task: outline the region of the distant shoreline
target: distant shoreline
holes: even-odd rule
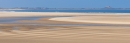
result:
[[[0,12],[58,12],[71,13],[130,13],[129,11],[130,11],[130,10],[34,10],[21,9],[3,9],[5,10],[0,10]]]
[[[105,15],[103,14],[107,15],[111,14],[110,15],[112,14],[117,15],[129,15],[130,13],[105,13],[101,12],[103,13],[99,12],[101,13],[94,12],[96,13],[92,12],[94,13],[90,12],[22,12],[10,11],[0,11],[0,13],[76,13],[85,14],[89,14],[94,15],[92,14],[97,15],[103,15],[101,14]]]
[[[1,10],[27,10],[25,9],[0,9]]]

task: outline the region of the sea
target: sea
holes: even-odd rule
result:
[[[0,12],[68,12],[81,13],[130,13],[130,10],[0,10]]]

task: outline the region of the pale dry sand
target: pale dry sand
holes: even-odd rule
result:
[[[89,23],[96,23],[109,24],[130,24],[130,15],[113,15],[109,14],[111,15],[99,15],[97,16],[93,15],[89,16],[91,15],[87,16],[83,16],[71,17],[61,17],[57,18],[59,17],[56,18],[52,18],[48,20],[61,21],[72,22],[76,22]]]
[[[0,12],[0,16],[1,15],[0,17],[30,17],[41,16],[75,16],[84,15],[86,14],[78,13],[63,13],[51,12]]]
[[[87,15],[88,16],[95,15],[96,16],[105,15],[109,16],[114,15],[123,15],[121,14],[120,14],[116,13],[118,14],[110,13],[72,13],[58,12],[0,12],[0,16],[1,15],[0,17],[28,17],[39,16],[82,16]],[[130,14],[125,13],[127,14],[122,14],[125,15],[126,15],[126,16]]]
[[[130,43],[130,27],[119,26],[115,27],[117,26],[81,26],[83,27],[79,26],[64,27],[60,26],[58,27],[54,26],[55,27],[47,26],[36,27],[36,29],[34,26],[28,26],[24,27],[24,26],[17,30],[10,30],[14,27],[11,26],[17,26],[21,24],[14,25],[12,24],[9,25],[7,24],[5,25],[0,25],[0,26],[4,26],[5,27],[0,27],[3,31],[0,31],[0,42],[3,43]],[[47,19],[43,19],[43,18],[39,20],[33,21],[31,22],[42,22],[42,21],[46,22],[42,24],[70,24],[73,22],[75,23],[73,24],[81,24],[79,23],[81,22],[77,23],[74,21],[68,21],[71,20],[76,20],[80,21],[85,20],[85,21],[90,20],[94,20],[99,21],[99,20],[103,22],[105,21],[106,23],[106,21],[125,22],[129,21],[128,18],[129,20],[129,15],[116,15],[108,14],[104,15],[100,14],[87,14],[86,16],[82,16],[86,14],[81,13],[83,14],[76,13],[76,15],[73,13],[29,13],[25,12],[27,13],[20,12],[14,13],[16,12],[6,12],[2,13],[4,12],[0,13],[1,16],[0,17],[22,17],[29,16],[27,17],[34,16],[77,16],[75,17],[69,17],[69,19],[63,18],[51,18],[51,22],[47,17]],[[27,30],[33,27],[34,28],[35,28],[33,31],[33,29],[31,30]],[[29,22],[28,20],[26,21],[22,21],[28,23]],[[60,15],[62,14],[68,14],[66,15]],[[124,20],[122,19],[126,20],[127,21],[122,21]],[[87,22],[90,23],[94,23],[92,22]],[[120,20],[121,18],[122,20]],[[55,15],[52,15],[53,14]],[[65,22],[66,21],[68,22]],[[4,29],[6,30],[3,30]]]

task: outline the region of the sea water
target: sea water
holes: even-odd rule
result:
[[[14,12],[68,12],[81,13],[130,13],[130,10],[9,10],[7,11]]]

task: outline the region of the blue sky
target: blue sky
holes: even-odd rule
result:
[[[103,8],[105,6],[110,6],[116,8],[130,8],[130,0],[0,0],[0,7],[43,7],[56,8]]]

